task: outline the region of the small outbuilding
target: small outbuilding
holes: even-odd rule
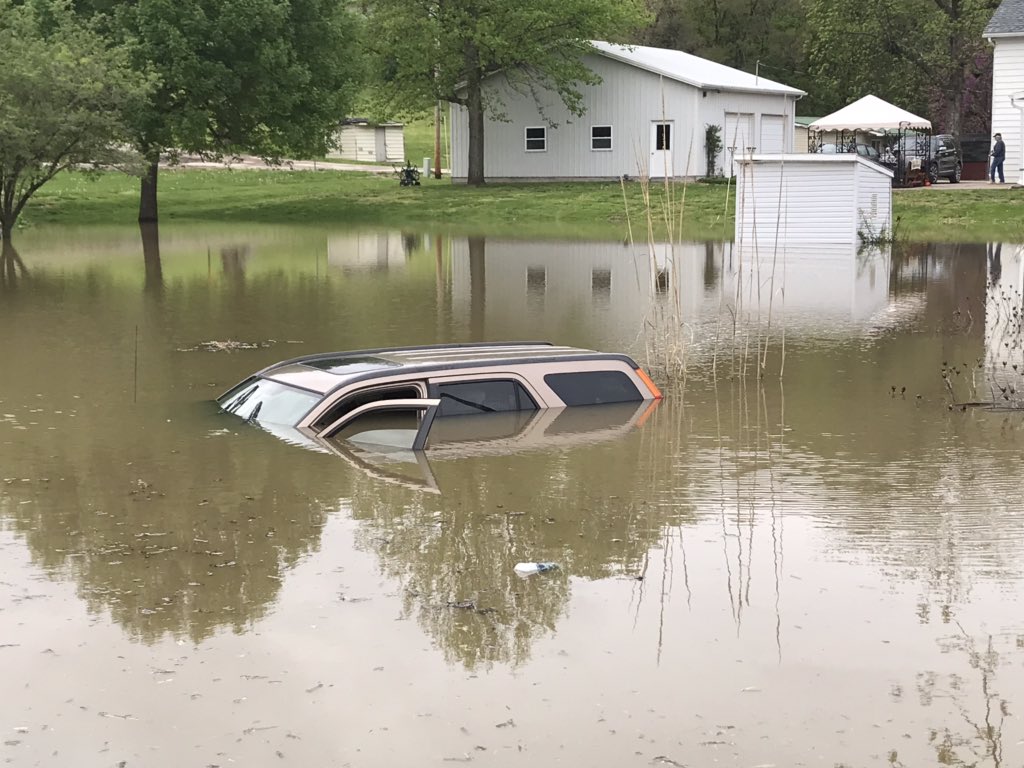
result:
[[[811,154],[751,155],[736,161],[736,200],[735,233],[738,244],[855,243],[863,239],[872,240],[892,231],[892,170],[854,153],[836,154]]]
[[[334,134],[334,148],[326,154],[328,158],[341,159],[369,162],[405,162],[404,127],[402,123],[374,123],[364,118],[348,118],[339,125]]]

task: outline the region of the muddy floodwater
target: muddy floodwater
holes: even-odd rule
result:
[[[1020,766],[1024,760],[1024,357],[1020,343],[1024,250],[1020,244],[916,245],[863,251],[825,247],[752,255],[729,243],[522,242],[393,232],[166,225],[156,239],[132,229],[26,230],[0,271],[0,758],[13,766],[806,766]],[[470,444],[447,443],[413,461],[380,461],[313,451],[219,413],[211,399],[250,373],[277,360],[313,352],[379,346],[536,338],[646,356],[682,350],[687,374],[654,409],[577,413],[505,428]],[[559,569],[524,579],[512,571],[519,561],[554,561]]]

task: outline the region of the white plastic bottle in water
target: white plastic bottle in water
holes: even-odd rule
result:
[[[519,562],[514,567],[514,571],[518,574],[523,576],[546,572],[558,568],[557,564],[552,562]]]

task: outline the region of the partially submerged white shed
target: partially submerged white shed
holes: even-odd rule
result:
[[[405,162],[404,138],[404,126],[400,123],[373,123],[367,120],[353,118],[345,120],[334,133],[334,148],[328,152],[326,157],[371,162]]]
[[[853,153],[829,154],[749,155],[736,161],[736,207],[735,230],[737,243],[854,243],[863,238],[874,238],[892,229],[892,170]]]

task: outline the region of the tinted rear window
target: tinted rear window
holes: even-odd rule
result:
[[[639,391],[627,375],[620,371],[591,371],[587,372],[560,373],[549,374],[544,377],[545,383],[569,406],[574,406],[639,401],[643,399]]]

